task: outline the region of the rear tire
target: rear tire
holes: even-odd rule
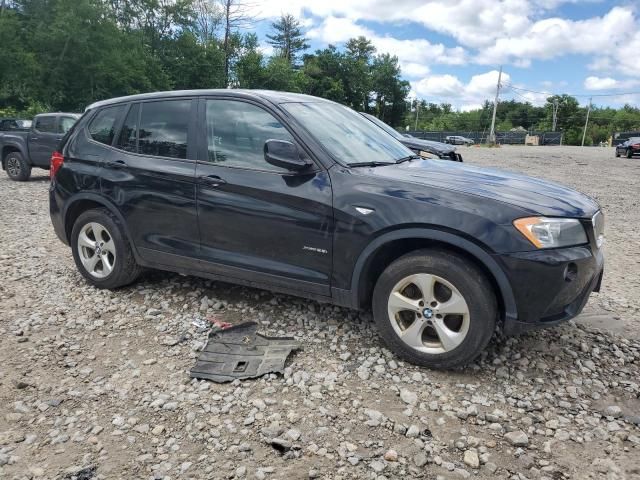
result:
[[[620,154],[616,148],[615,153],[615,157],[618,158],[620,157]]]
[[[74,260],[79,271],[91,285],[103,289],[113,289],[130,284],[138,277],[142,270],[135,260],[132,249],[124,228],[116,216],[107,209],[93,209],[82,213],[74,223],[71,236],[71,246]]]
[[[5,169],[9,178],[15,181],[27,181],[30,177],[32,168],[28,161],[24,158],[20,152],[10,152],[5,158]]]
[[[436,369],[447,369],[464,365],[474,360],[487,346],[495,330],[497,311],[497,302],[492,286],[482,271],[467,259],[447,250],[420,250],[403,256],[389,265],[380,276],[374,289],[372,305],[374,319],[384,343],[395,353],[410,363]]]

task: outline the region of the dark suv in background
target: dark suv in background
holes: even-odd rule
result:
[[[519,175],[449,162],[422,159],[361,115],[341,105],[310,96],[268,91],[210,90],[155,93],[107,100],[90,105],[51,160],[50,212],[55,232],[70,247],[79,272],[98,288],[116,288],[134,281],[144,266],[285,292],[356,309],[371,307],[382,338],[392,350],[413,363],[442,368],[469,363],[486,347],[499,321],[508,334],[555,324],[578,315],[592,291],[599,289],[603,268],[603,216],[596,201],[569,188]]]

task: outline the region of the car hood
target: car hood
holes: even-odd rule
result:
[[[403,144],[409,148],[417,150],[422,150],[438,154],[443,154],[447,155],[452,152],[456,150],[456,147],[451,145],[439,142],[432,141],[415,138],[404,137],[400,140]]]
[[[519,207],[533,214],[580,218],[591,218],[599,208],[597,202],[589,196],[559,184],[535,178],[496,169],[484,168],[453,162],[444,162],[432,160],[415,160],[395,165],[375,167],[366,169],[367,174],[392,182],[405,182],[435,188],[447,189],[484,197]]]

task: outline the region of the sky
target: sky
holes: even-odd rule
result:
[[[449,103],[459,110],[477,109],[486,99],[494,101],[499,67],[503,67],[501,99],[514,99],[542,105],[549,94],[566,93],[577,95],[581,104],[586,105],[592,95],[594,105],[619,107],[626,103],[640,105],[640,0],[612,1],[594,0],[267,0],[250,4],[259,20],[255,25],[265,53],[271,52],[265,37],[271,22],[282,14],[290,13],[299,19],[306,32],[312,51],[332,44],[341,49],[349,38],[363,35],[372,40],[379,53],[391,53],[399,58],[403,77],[411,83],[411,96],[437,103]]]

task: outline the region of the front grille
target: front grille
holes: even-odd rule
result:
[[[604,217],[602,211],[598,211],[592,218],[592,222],[594,231],[594,235],[596,242],[597,247],[599,248],[603,245],[604,241],[604,228],[605,224]]]

